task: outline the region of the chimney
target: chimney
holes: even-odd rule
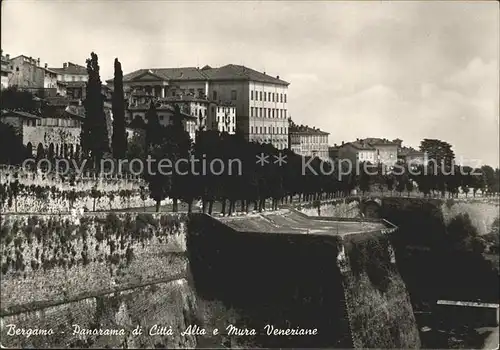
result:
[[[344,141],[342,141],[341,145],[343,146],[344,145]]]
[[[40,58],[37,58],[37,66],[40,66]]]
[[[266,72],[264,70],[263,74],[266,75]]]
[[[6,60],[10,60],[10,54],[6,54],[5,58],[6,56]]]
[[[63,62],[63,69],[66,69],[68,65],[67,65],[66,61],[64,64]]]
[[[275,77],[278,79],[280,79],[280,76],[278,75]]]
[[[48,67],[48,64],[46,62],[44,65],[45,69],[49,68]]]

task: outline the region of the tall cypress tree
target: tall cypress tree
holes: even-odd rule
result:
[[[120,61],[116,58],[114,62],[114,88],[112,98],[113,126],[112,142],[113,154],[114,158],[124,158],[126,154],[127,144],[127,138],[125,128],[125,105],[123,83],[123,74]]]
[[[149,110],[147,111],[145,116],[147,121],[146,130],[146,149],[148,150],[152,147],[160,143],[161,136],[162,132],[162,128],[159,122],[154,101],[151,101]]]
[[[99,73],[98,56],[92,51],[90,59],[87,59],[87,64],[88,80],[86,88],[86,98],[84,103],[85,109],[85,119],[82,126],[81,135],[81,139],[82,155],[87,158],[91,159],[96,167],[97,167],[105,152],[109,151],[109,145],[105,112],[104,111],[104,99],[101,90],[102,86]]]

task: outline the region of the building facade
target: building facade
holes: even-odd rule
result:
[[[58,91],[59,95],[63,96],[67,96],[73,99],[78,99],[82,100],[85,99],[86,87],[86,83],[88,80],[88,73],[86,67],[81,66],[77,64],[70,62],[64,62],[62,68],[58,67],[48,68],[48,70],[57,74]]]
[[[40,66],[40,58],[36,59],[22,55],[20,55],[9,60],[10,68],[11,72],[8,85],[17,87],[20,89],[32,91],[34,93],[44,89],[45,75],[45,69]]]
[[[375,148],[369,144],[359,140],[355,140],[357,141],[346,143],[342,142],[342,143],[338,148],[338,159],[343,160],[349,160],[353,166],[354,165],[360,163],[367,163],[376,164],[377,154]]]
[[[328,139],[329,133],[322,131],[319,129],[301,125],[299,126],[291,123],[289,130],[289,139],[290,149],[299,155],[306,156],[318,157],[325,160],[329,158]]]
[[[68,112],[61,116],[43,118],[26,112],[12,111],[2,113],[1,121],[14,126],[21,136],[23,144],[29,149],[34,156],[45,154],[49,157],[77,157],[80,151],[80,141],[81,125],[83,118],[79,115]]]
[[[375,148],[376,152],[376,163],[381,164],[389,168],[393,167],[397,163],[398,159],[398,149],[401,143],[400,140],[391,141],[387,139],[383,138],[366,138],[360,141],[370,145]]]
[[[243,66],[229,64],[219,68],[214,68],[207,66],[200,69],[195,67],[154,69],[142,69],[123,76],[125,94],[136,94],[137,98],[155,98],[162,99],[187,95],[207,100],[221,107],[234,106],[234,128],[240,130],[249,141],[264,142],[271,143],[279,149],[288,148],[288,126],[287,91],[289,83]],[[233,125],[227,126],[221,124],[216,127],[233,129]],[[211,124],[217,118],[217,114],[211,117]],[[106,83],[113,84],[113,78]],[[223,116],[219,114],[219,120]]]
[[[9,82],[11,74],[12,74],[12,70],[10,67],[10,56],[9,54],[3,55],[3,50],[0,56],[1,56],[1,89],[5,89],[9,86]]]
[[[129,129],[139,129],[148,123],[146,115],[150,107],[149,103],[140,105],[129,106],[125,113],[125,117],[128,124]],[[175,111],[174,105],[169,104],[161,104],[156,107],[156,112],[160,125],[165,126],[172,125]],[[190,114],[187,113],[181,109],[181,114],[185,131],[187,131],[191,139],[194,140],[196,136],[196,132],[198,123],[198,119]]]
[[[206,128],[209,130],[216,130],[220,132],[226,132],[233,135],[236,131],[236,107],[229,104],[225,104],[211,103],[209,108],[208,119],[207,117]]]

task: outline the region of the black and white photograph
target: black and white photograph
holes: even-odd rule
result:
[[[500,6],[497,1],[143,0],[3,0],[1,8],[0,177],[0,349],[60,349],[79,348],[156,349],[302,348],[319,349],[499,349],[500,133]]]

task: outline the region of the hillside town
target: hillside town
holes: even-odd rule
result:
[[[155,103],[160,125],[171,125],[175,105],[180,105],[184,127],[194,141],[196,129],[215,130],[233,135],[238,129],[248,141],[273,145],[278,150],[289,149],[301,156],[318,157],[324,160],[347,159],[370,162],[391,167],[399,160],[410,160],[422,165],[424,158],[424,153],[403,145],[403,140],[389,140],[377,138],[358,139],[333,145],[329,145],[329,133],[312,126],[295,124],[290,117],[287,91],[290,83],[274,76],[244,66],[229,64],[218,68],[208,66],[196,67],[153,69],[139,69],[123,76],[123,86],[125,101],[125,116],[128,138],[132,137],[135,130],[143,128],[148,121],[146,115],[151,103]],[[85,114],[83,103],[86,97],[87,67],[67,61],[60,67],[51,67],[37,59],[23,55],[12,57],[2,52],[2,89],[12,89],[31,93],[36,107],[28,111],[22,106],[3,105],[1,121],[19,128],[24,145],[31,151],[33,156],[43,151],[48,154],[63,155],[78,155],[80,146],[78,139]],[[109,79],[101,86],[110,143],[112,138],[112,109],[113,79]]]
[[[279,2],[99,1],[83,3],[26,0],[2,2],[0,124],[0,348],[168,348],[453,349],[499,349],[500,168],[497,162],[498,128],[498,51],[490,48],[498,42],[498,7],[456,2]]]

